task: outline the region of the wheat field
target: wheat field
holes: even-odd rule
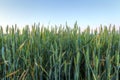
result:
[[[109,27],[105,26],[101,26],[96,30],[91,30],[89,26],[83,31],[81,31],[81,28],[75,23],[73,28],[70,28],[68,25],[64,26],[61,25],[59,26],[50,27],[42,26],[35,24],[33,26],[30,26],[26,25],[21,31],[17,26],[17,25],[11,27],[7,26],[5,31],[7,32],[3,34],[3,27],[0,27],[0,80],[119,80],[120,78],[120,30],[116,30],[115,26],[110,25]]]

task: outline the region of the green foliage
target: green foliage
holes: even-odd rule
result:
[[[119,80],[120,70],[120,39],[120,32],[117,31],[114,25],[112,29],[110,24],[109,30],[106,26],[104,27],[101,26],[99,30],[95,30],[91,32],[90,27],[89,25],[88,28],[82,32],[80,30],[80,26],[79,28],[76,21],[73,28],[70,28],[66,23],[66,27],[62,26],[63,25],[52,27],[47,27],[34,24],[31,28],[33,29],[30,32],[30,28],[27,24],[22,30],[18,30],[17,25],[11,27],[7,26],[6,31],[7,32],[3,34],[2,26],[0,29],[0,80]]]

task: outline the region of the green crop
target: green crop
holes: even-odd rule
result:
[[[99,30],[97,30],[91,31],[89,26],[84,31],[80,31],[80,26],[79,28],[76,22],[73,28],[70,28],[66,23],[66,26],[61,26],[63,25],[53,27],[47,26],[42,26],[35,24],[32,26],[25,26],[21,31],[17,26],[17,25],[11,27],[7,26],[6,31],[4,34],[1,26],[0,31],[0,80],[119,80],[120,72],[120,30],[116,30],[114,26],[110,26],[108,29],[106,26],[102,27],[102,25]]]

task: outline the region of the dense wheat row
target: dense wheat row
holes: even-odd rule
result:
[[[3,34],[2,26],[0,29],[0,79],[3,80],[119,80],[120,72],[119,67],[120,69],[120,31],[115,29],[115,26],[111,26],[108,28],[104,26],[99,28],[99,32],[98,30],[90,31],[90,27],[88,27],[85,31],[81,32],[79,27],[78,27],[77,23],[75,23],[74,28],[69,28],[68,24],[64,27],[65,26],[60,26],[45,28],[47,27],[36,25],[36,24],[32,26],[32,30],[30,32],[29,26],[25,26],[21,31],[16,27],[18,26],[8,27],[6,29],[6,34]]]

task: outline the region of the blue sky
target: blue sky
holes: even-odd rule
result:
[[[0,25],[5,25],[10,24],[8,25],[15,24],[22,25],[29,24],[33,24],[34,22],[38,23],[39,22],[46,25],[50,24],[54,25],[55,24],[59,25],[60,24],[65,24],[66,22],[66,20],[69,25],[73,25],[75,21],[77,21],[79,25],[85,26],[89,25],[94,26],[102,24],[104,25],[113,24],[119,25],[120,23],[120,0],[0,0]]]

